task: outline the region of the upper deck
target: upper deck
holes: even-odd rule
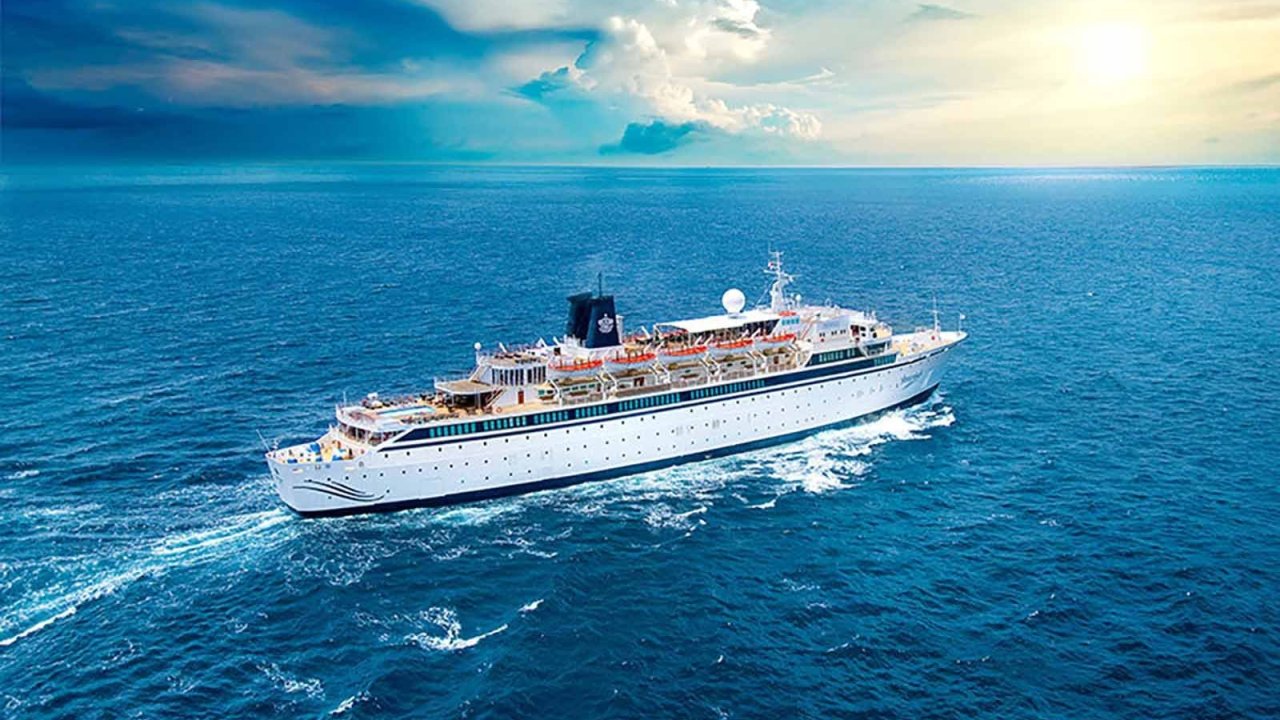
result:
[[[882,357],[903,360],[961,339],[953,333],[941,333],[926,329],[907,334],[891,336],[884,352],[872,354],[852,352],[853,348],[818,353],[793,351],[782,347],[776,352],[751,350],[738,357],[723,358],[716,371],[698,371],[675,374],[656,364],[645,372],[647,382],[636,383],[637,377],[609,380],[604,374],[576,379],[574,384],[584,387],[583,392],[555,394],[547,392],[549,383],[543,383],[543,393],[534,394],[515,404],[454,404],[439,395],[418,395],[383,399],[373,395],[360,403],[335,408],[339,422],[369,433],[392,435],[414,427],[532,414],[568,407],[661,394],[676,389],[713,387],[738,381],[792,372],[808,367],[863,358]],[[482,395],[501,391],[499,386],[467,379],[437,382],[437,386],[450,388],[453,393]]]

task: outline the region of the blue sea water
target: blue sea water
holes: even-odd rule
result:
[[[0,199],[0,716],[17,718],[246,717],[1264,717],[1280,715],[1280,448],[1280,379],[1280,171],[1263,169],[875,171],[284,166],[9,170]],[[783,248],[807,298],[871,307],[902,329],[925,323],[935,295],[949,327],[963,311],[970,336],[931,403],[779,448],[598,484],[452,508],[309,522],[291,515],[271,493],[258,438],[298,440],[321,433],[336,401],[372,390],[414,390],[469,366],[471,344],[550,337],[562,328],[563,298],[603,277],[630,325],[714,311],[725,287],[762,291],[767,247]]]

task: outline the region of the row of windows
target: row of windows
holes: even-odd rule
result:
[[[561,411],[544,413],[540,413],[533,416],[533,423],[538,425],[565,421],[570,419],[570,411]]]
[[[638,398],[618,403],[618,410],[623,411],[660,406],[679,402],[680,398],[680,393],[671,394]]]
[[[850,359],[856,356],[859,351],[853,347],[841,350],[824,352],[816,354],[810,364],[813,365],[818,365]]]
[[[824,352],[814,355],[809,365],[819,365],[846,360],[858,357],[863,353],[859,348],[848,348],[841,350]],[[887,353],[878,357],[872,365],[879,366],[893,362],[896,358],[896,354],[892,353]]]
[[[515,416],[517,417],[504,418],[491,420],[480,423],[482,431],[486,431],[508,429],[526,426],[528,423],[528,416]]]
[[[434,438],[439,437],[445,437],[468,434],[476,431],[477,423],[473,422],[429,428],[428,437]]]
[[[546,378],[546,366],[532,366],[534,367],[508,369],[495,367],[491,369],[493,381],[497,384],[511,386],[542,383]]]
[[[692,391],[690,394],[691,399],[699,399],[726,394],[730,394],[746,390],[763,388],[766,383],[762,380],[753,380],[697,390]]]

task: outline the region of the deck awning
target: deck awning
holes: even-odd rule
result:
[[[776,321],[780,317],[776,312],[765,310],[751,310],[740,313],[729,315],[719,315],[687,320],[659,323],[658,329],[679,329],[694,335],[739,328],[752,324]]]
[[[499,389],[492,385],[467,379],[461,380],[437,381],[435,385],[437,390],[453,395],[470,396],[477,396],[497,391]]]

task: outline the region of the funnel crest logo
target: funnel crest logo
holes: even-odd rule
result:
[[[615,321],[609,315],[604,315],[598,320],[597,325],[599,331],[603,334],[608,334],[612,332],[615,326]]]

